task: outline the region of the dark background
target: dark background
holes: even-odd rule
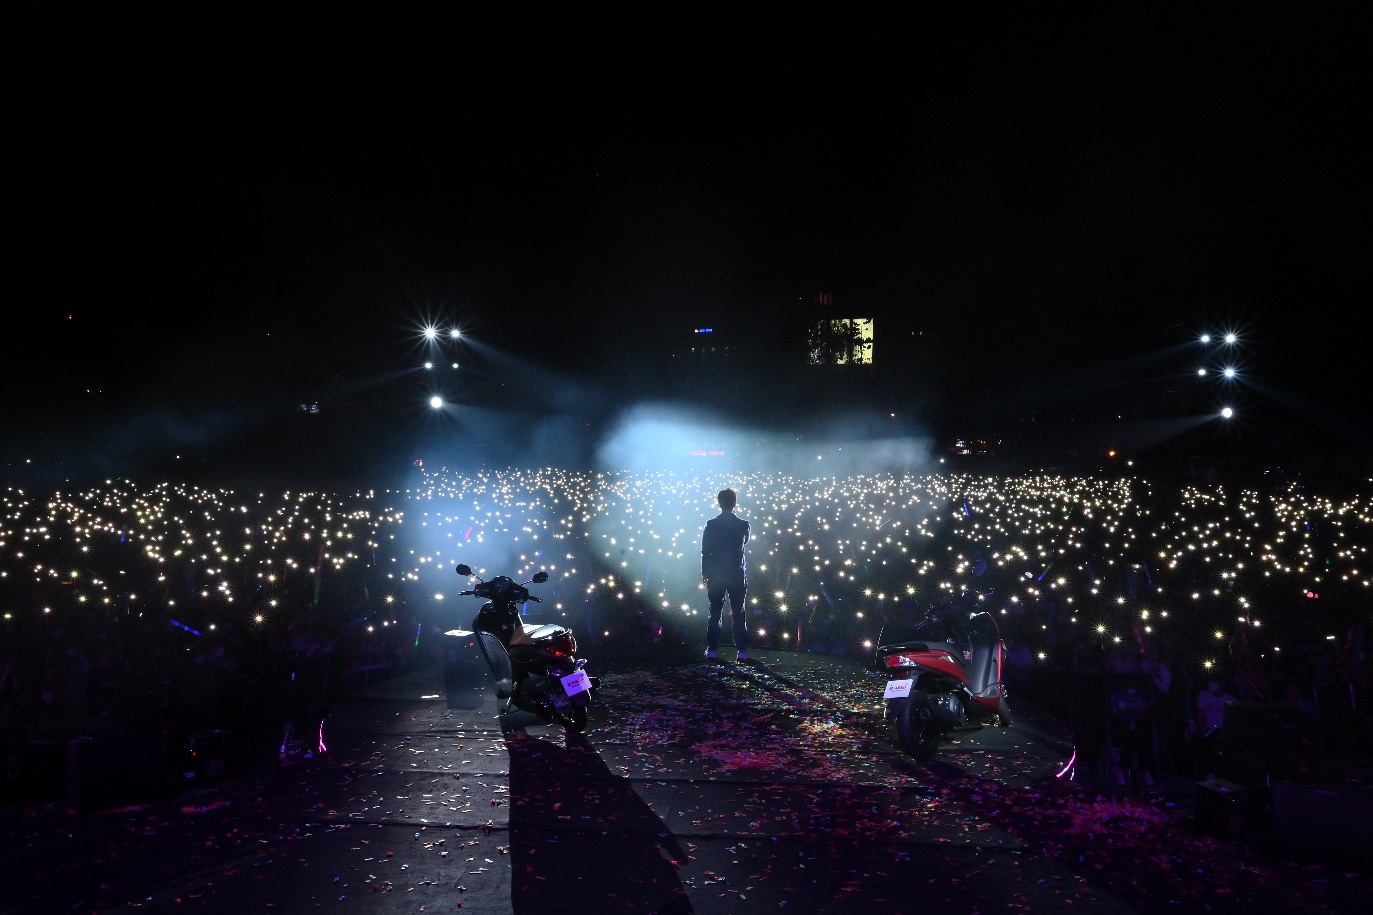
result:
[[[1159,13],[999,9],[964,18],[775,10],[518,11],[505,15],[280,4],[264,8],[61,10],[38,5],[7,14],[8,224],[3,461],[12,480],[29,460],[65,475],[210,466],[323,466],[357,477],[472,440],[484,461],[576,457],[578,449],[534,453],[540,441],[592,435],[620,408],[642,399],[691,404],[780,436],[867,412],[941,443],[954,434],[1024,439],[1023,428],[1191,415],[1215,407],[1206,391],[1174,396],[1202,330],[1240,332],[1242,420],[1223,433],[1190,431],[1188,448],[1368,452],[1363,315],[1367,294],[1367,9]],[[875,319],[873,369],[824,373],[801,364],[805,321],[830,315]],[[427,356],[419,328],[461,326],[473,345],[443,348],[464,367],[439,379],[414,368]],[[710,327],[737,355],[703,368],[673,358],[697,327]],[[476,415],[439,426],[423,401],[434,388]],[[552,433],[502,435],[501,424],[529,427],[538,417]]]

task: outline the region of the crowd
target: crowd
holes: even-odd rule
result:
[[[422,470],[408,489],[345,494],[240,492],[117,480],[77,492],[5,491],[0,507],[0,722],[8,735],[158,727],[171,735],[223,726],[270,746],[285,727],[315,718],[331,699],[360,683],[439,658],[442,631],[466,625],[477,605],[459,602],[453,566],[461,560],[485,576],[551,574],[531,618],[569,621],[586,647],[609,641],[705,644],[705,597],[699,577],[699,537],[719,489],[730,486],[751,525],[749,623],[755,647],[861,656],[873,650],[883,626],[965,591],[997,617],[1008,646],[1009,689],[1073,720],[1084,753],[1109,752],[1121,776],[1170,766],[1208,775],[1217,765],[1215,748],[1227,697],[1233,704],[1288,708],[1294,765],[1308,767],[1330,752],[1368,753],[1373,726],[1365,636],[1373,577],[1368,551],[1373,503],[1357,496],[1334,500],[1290,482],[1270,491],[1212,483],[1161,486],[1136,478],[884,474],[805,478],[777,474],[577,472],[546,469],[460,473]]]

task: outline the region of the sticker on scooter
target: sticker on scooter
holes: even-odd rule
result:
[[[887,682],[884,694],[884,699],[905,698],[909,696],[912,683],[912,679],[895,679]]]
[[[584,671],[578,671],[560,679],[566,693],[569,697],[578,693],[586,691],[590,688],[589,678]]]

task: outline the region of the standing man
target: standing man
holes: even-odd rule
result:
[[[747,585],[745,546],[750,538],[750,524],[734,514],[738,498],[732,489],[723,489],[717,497],[721,513],[706,523],[702,538],[702,581],[706,585],[709,603],[708,644],[707,658],[717,658],[724,598],[728,592],[730,600],[737,660],[748,660],[748,635],[745,604]]]

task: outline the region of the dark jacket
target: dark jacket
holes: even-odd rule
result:
[[[705,526],[702,538],[702,579],[722,577],[746,570],[746,563],[744,547],[750,538],[750,523],[727,511],[722,511],[718,516],[709,520]]]

